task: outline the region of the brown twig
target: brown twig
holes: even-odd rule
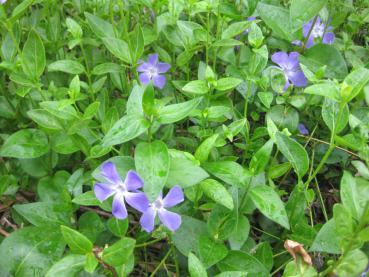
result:
[[[85,211],[89,211],[94,212],[104,217],[109,218],[113,216],[110,213],[102,211],[102,210],[95,208],[93,208],[82,206],[81,205],[80,210]]]
[[[113,277],[118,277],[118,275],[115,269],[115,268],[104,262],[101,258],[99,254],[104,250],[100,247],[96,246],[93,248],[93,252],[95,256],[95,257],[100,264],[107,270],[108,270],[112,273]]]
[[[4,236],[4,237],[8,237],[10,234],[0,227],[0,234]]]

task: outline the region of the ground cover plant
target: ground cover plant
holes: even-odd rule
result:
[[[367,0],[98,0],[0,0],[0,277],[45,276],[190,276],[194,277],[291,276],[365,276],[369,254],[369,57],[368,42],[369,4]]]

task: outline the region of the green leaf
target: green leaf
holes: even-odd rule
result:
[[[125,263],[129,260],[130,256],[133,255],[133,249],[134,251],[136,241],[134,239],[128,238],[123,238],[107,248],[105,248],[102,254],[102,257],[103,261],[113,266],[117,266],[121,265]]]
[[[85,236],[92,242],[94,243],[97,239],[100,234],[105,231],[105,226],[103,222],[98,214],[94,212],[85,212],[80,216],[78,220],[79,232]]]
[[[346,90],[341,90],[342,97],[346,103],[350,102],[353,99],[362,91],[365,86],[369,81],[369,69],[364,68],[360,68],[351,72],[344,80],[342,86],[344,88],[349,88],[345,94]]]
[[[171,158],[169,172],[167,182],[168,186],[173,186],[176,184],[183,188],[191,187],[197,184],[209,176],[205,170],[204,170],[193,161],[187,159],[175,158]]]
[[[53,228],[41,227],[24,227],[13,232],[3,240],[0,246],[0,276],[44,276],[49,267],[60,259],[64,252],[65,244],[59,231]]]
[[[340,104],[328,98],[325,98],[322,108],[322,116],[324,121],[330,130],[335,132],[335,134],[339,134],[345,127],[347,124],[349,117],[349,112],[348,105],[346,104],[341,104],[344,105],[341,115],[340,112]]]
[[[133,32],[131,32],[129,36],[130,40],[130,52],[131,60],[132,64],[136,64],[137,62],[141,57],[144,51],[144,37],[143,32],[141,26],[137,24]]]
[[[356,250],[352,250],[345,255],[334,271],[334,273],[341,277],[346,277],[357,276],[364,272],[366,267],[368,263],[368,258],[363,251],[362,251],[358,249],[354,249]]]
[[[110,37],[104,37],[106,38],[102,38],[102,40],[104,44],[111,53],[116,57],[124,62],[128,63],[132,63],[132,59],[131,58],[128,44],[125,41],[118,39]]]
[[[55,117],[51,114],[45,110],[41,109],[35,109],[27,112],[27,115],[34,121],[41,126],[47,129],[54,130],[61,130],[64,128],[63,127],[60,121]]]
[[[83,270],[86,258],[87,257],[83,255],[69,254],[54,264],[53,265],[46,273],[45,277],[56,277],[54,276],[63,277],[68,277],[75,276],[80,272]]]
[[[199,256],[202,262],[206,268],[208,268],[217,263],[227,256],[228,250],[226,246],[221,242],[216,242],[207,236],[202,235],[199,239],[198,244],[198,248]]]
[[[48,153],[50,147],[48,141],[47,137],[41,130],[33,129],[23,129],[14,133],[7,138],[4,143],[0,149],[0,156],[27,159],[32,158],[36,158]]]
[[[246,241],[249,236],[250,226],[249,220],[244,216],[239,214],[236,227],[234,231],[229,238],[229,243],[232,250],[240,250]]]
[[[292,28],[288,19],[289,17],[289,11],[286,9],[279,6],[270,5],[265,3],[259,2],[257,8],[258,13],[259,12],[260,16],[265,23],[272,29],[274,34],[279,37],[288,41],[292,41],[293,37],[291,36],[293,35]]]
[[[252,174],[255,176],[262,172],[264,170],[268,163],[272,152],[274,143],[272,139],[271,139],[263,145],[253,156],[250,162],[249,168]]]
[[[287,229],[291,228],[290,227],[289,222],[285,208],[283,203],[278,195],[271,187],[264,185],[254,186],[250,191],[250,196],[252,200],[255,205],[265,216],[279,224]]]
[[[331,219],[323,225],[323,226],[319,231],[309,251],[324,252],[334,254],[340,254],[341,252],[339,242],[341,238],[338,234],[336,228],[335,224],[333,219]]]
[[[212,47],[230,47],[242,45],[243,43],[238,40],[230,38],[228,39],[222,39],[217,41],[212,44]]]
[[[347,76],[347,66],[345,61],[340,52],[334,47],[330,45],[326,44],[316,44],[307,50],[304,55],[299,57],[301,63],[305,65],[314,72],[316,72],[324,66],[327,66],[326,71],[326,77],[330,78],[343,79]]]
[[[73,253],[80,254],[86,254],[91,252],[93,248],[93,245],[91,241],[86,237],[77,231],[66,226],[61,226],[61,231],[64,238],[64,239]]]
[[[272,248],[268,242],[263,242],[259,244],[258,244],[254,250],[255,252],[254,256],[270,271],[273,269],[273,253]]]
[[[142,97],[142,108],[145,114],[148,116],[154,115],[156,113],[155,104],[155,94],[154,89],[152,83],[151,83],[146,86],[146,87]]]
[[[191,94],[196,95],[203,95],[208,93],[209,92],[209,88],[207,82],[204,80],[193,80],[195,81],[191,81],[185,85],[182,89],[184,91]]]
[[[226,77],[228,78],[222,78],[218,80],[217,81],[215,87],[217,90],[222,91],[230,90],[238,86],[242,81],[241,79],[230,77]]]
[[[225,187],[222,184],[215,180],[211,179],[206,179],[200,183],[201,188],[207,197],[211,198],[213,200],[217,203],[218,203],[231,210],[233,210],[234,206],[232,197]]]
[[[133,139],[137,137],[146,131],[149,127],[149,123],[144,117],[132,114],[134,115],[128,115],[124,116],[114,124],[112,128],[107,133],[103,140],[103,146],[106,147],[124,143]]]
[[[119,65],[115,63],[107,62],[108,63],[103,63],[98,65],[93,68],[91,73],[94,75],[104,75],[110,73],[118,73],[123,71],[122,67]]]
[[[218,268],[222,271],[244,271],[248,273],[247,275],[253,276],[264,277],[269,276],[269,272],[261,262],[251,255],[245,252],[241,251],[229,251],[228,256],[217,264]]]
[[[29,34],[27,40],[24,45],[22,53],[22,66],[24,73],[28,76],[33,79],[38,79],[42,74],[45,68],[46,64],[45,49],[42,41],[38,34],[33,30]]]
[[[240,22],[237,22],[230,25],[222,32],[222,34],[221,38],[224,39],[231,39],[240,34],[250,27],[251,23],[251,21],[244,21]]]
[[[176,122],[181,120],[185,118],[190,115],[191,112],[199,105],[203,98],[199,97],[188,101],[177,104],[174,104],[166,106],[160,110],[159,115],[159,122],[163,124],[168,124]]]
[[[189,253],[188,258],[188,269],[191,277],[206,277],[208,276],[206,270],[201,262],[193,253]]]
[[[309,167],[309,158],[307,153],[303,146],[302,147],[299,143],[280,132],[275,134],[276,142],[277,146],[280,151],[287,159],[291,164],[300,178],[304,176],[307,171]]]
[[[229,161],[218,161],[216,162],[208,162],[203,164],[204,169],[216,177],[228,184],[237,186],[238,187],[244,187],[247,176],[244,169],[243,170],[242,166],[235,162]]]
[[[218,204],[216,204],[213,208],[207,221],[208,231],[211,236],[215,239],[220,240],[226,240],[231,236],[235,229],[237,225],[237,215],[235,212],[231,211],[223,206]]]
[[[13,9],[11,16],[9,20],[12,22],[14,22],[19,18],[27,11],[28,7],[29,7],[36,1],[34,0],[24,0]]]
[[[109,231],[118,237],[122,237],[125,236],[126,232],[127,232],[129,223],[128,220],[128,219],[121,220],[113,217],[108,220],[107,224]]]
[[[343,204],[336,203],[333,207],[333,218],[335,223],[336,229],[338,234],[344,237],[352,236],[353,234],[354,228],[354,224],[351,213],[350,212]]]
[[[305,263],[302,259],[298,259],[298,261],[292,261],[287,264],[285,269],[283,273],[283,277],[298,277],[302,276],[307,277],[314,277],[318,276],[318,275],[315,269],[311,266]]]
[[[77,75],[81,74],[85,72],[85,67],[78,62],[73,60],[58,60],[48,65],[48,71],[52,72],[55,71],[59,71],[75,75]]]
[[[287,128],[290,132],[294,132],[298,129],[299,119],[299,114],[296,109],[290,106],[280,105],[275,105],[269,110],[267,114],[268,118],[272,120],[278,127],[279,128]]]
[[[195,155],[196,159],[202,163],[208,160],[208,157],[211,151],[215,146],[217,140],[219,136],[219,134],[215,134],[210,137],[204,140],[198,147],[195,152]]]
[[[87,255],[86,253],[86,258],[84,266],[85,271],[90,272],[88,273],[93,273],[95,270],[98,264],[98,260],[96,258],[94,253],[88,253]]]
[[[344,171],[341,181],[340,186],[340,197],[342,202],[346,209],[350,211],[351,215],[356,219],[360,219],[359,218],[362,212],[361,210],[360,203],[361,202],[359,198],[360,198],[359,192],[357,189],[357,184],[355,179],[348,171]]]
[[[72,202],[79,205],[90,206],[97,206],[101,203],[100,202],[96,197],[93,191],[88,191],[84,193],[79,195],[72,200]]]
[[[321,9],[326,5],[327,1],[328,0],[292,0],[291,2],[290,11],[290,15],[291,25],[293,26],[293,30],[295,31],[299,29],[305,24],[311,20],[314,16],[318,14]]]
[[[108,37],[114,38],[115,37],[115,33],[112,25],[108,22],[94,15],[87,12],[85,12],[85,16],[90,27],[97,37],[101,38]]]
[[[325,97],[327,97],[335,101],[339,102],[340,100],[340,96],[339,87],[334,83],[329,81],[325,81],[325,82],[317,84],[307,87],[304,91],[304,93],[315,95],[319,95]]]
[[[274,97],[273,93],[271,92],[258,92],[257,95],[260,100],[264,106],[268,108],[269,109],[271,104],[272,104]]]
[[[184,215],[182,217],[182,223],[180,227],[173,235],[173,242],[176,247],[183,255],[187,256],[191,251],[193,252],[197,251],[198,247],[198,240],[201,235],[207,235],[207,230],[206,223],[200,220]]]
[[[161,141],[153,141],[155,142],[148,143],[142,142],[136,146],[135,153],[135,161],[136,169],[139,175],[143,180],[145,184],[144,188],[144,192],[145,192],[150,201],[154,201],[158,196],[162,190],[166,182],[169,173],[170,161],[168,150],[166,144]]]

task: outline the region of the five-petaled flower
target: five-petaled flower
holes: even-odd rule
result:
[[[159,196],[153,203],[151,203],[141,217],[140,222],[141,226],[145,231],[150,232],[154,229],[156,215],[158,214],[160,220],[169,230],[174,231],[178,229],[181,224],[181,216],[173,212],[171,212],[166,209],[174,206],[180,203],[184,200],[183,190],[178,186],[174,186],[174,187],[170,189],[167,195],[163,198],[161,193]]]
[[[288,87],[292,84],[297,87],[303,87],[307,85],[307,81],[305,76],[300,67],[299,60],[299,53],[295,52],[292,52],[289,54],[280,51],[273,54],[271,58],[274,63],[278,64],[278,68],[282,70],[284,74],[286,81],[283,90],[286,91]]]
[[[313,27],[314,19],[311,20],[303,26],[303,35],[306,39],[308,37],[306,44],[306,48],[309,48],[314,45],[314,40],[317,38],[321,38],[323,44],[330,44],[334,42],[335,36],[333,32],[330,31],[334,28],[330,26],[326,27],[326,25],[322,22],[321,21],[320,17],[318,16],[314,25]]]
[[[141,83],[145,85],[149,84],[151,80],[153,81],[153,85],[158,88],[161,89],[165,86],[166,82],[166,77],[163,75],[159,75],[166,72],[169,70],[170,66],[169,64],[161,62],[158,61],[158,54],[155,53],[148,56],[148,62],[143,62],[138,66],[137,71],[140,72],[139,77]]]
[[[145,184],[143,182],[136,172],[132,170],[128,171],[127,176],[123,182],[120,177],[115,166],[112,162],[105,162],[101,167],[101,175],[108,183],[96,183],[94,187],[94,191],[96,196],[100,201],[104,201],[111,196],[114,195],[112,206],[112,212],[113,216],[119,219],[125,219],[127,216],[127,210],[125,205],[125,201],[132,207],[141,212],[145,212],[149,204],[149,202],[145,194],[137,189],[144,187],[142,186]]]

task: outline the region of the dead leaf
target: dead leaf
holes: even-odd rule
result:
[[[285,249],[291,254],[295,261],[296,263],[297,261],[297,255],[299,255],[303,258],[304,262],[310,265],[312,265],[312,260],[310,256],[307,252],[303,247],[303,245],[297,242],[290,240],[286,240],[284,244]]]

